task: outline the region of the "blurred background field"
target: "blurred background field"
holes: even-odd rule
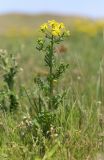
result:
[[[66,16],[51,14],[39,14],[35,15],[25,14],[15,14],[11,13],[13,14],[8,14],[0,15],[0,35],[13,36],[32,36],[37,33],[38,29],[39,31],[39,26],[43,23],[50,19],[54,19],[60,22],[63,21],[67,26],[68,28],[70,25],[70,29],[75,31],[78,32],[85,33],[91,36],[96,36],[97,33],[102,31],[103,33],[104,27],[104,20],[99,18],[100,19],[95,19],[82,16],[70,16],[66,15]]]
[[[32,80],[36,73],[44,74],[47,72],[46,68],[43,64],[42,54],[41,56],[36,50],[36,43],[38,36],[42,36],[39,30],[39,26],[43,23],[46,22],[50,19],[55,19],[59,21],[59,22],[63,21],[69,30],[70,30],[71,34],[70,38],[65,41],[64,44],[60,44],[56,49],[58,51],[57,56],[64,60],[70,64],[69,75],[70,76],[67,76],[66,80],[69,86],[70,86],[71,77],[75,83],[80,83],[80,85],[77,84],[79,88],[79,92],[80,91],[82,87],[82,92],[85,88],[89,91],[93,92],[93,94],[96,94],[96,85],[99,72],[101,63],[103,63],[104,45],[104,21],[99,19],[95,20],[90,18],[83,17],[69,16],[62,16],[49,14],[38,15],[34,16],[30,15],[14,14],[7,14],[9,15],[4,15],[0,16],[0,35],[1,33],[0,42],[0,47],[1,49],[5,49],[9,52],[12,53],[11,52],[17,56],[17,60],[19,64],[23,70],[21,74],[23,76],[19,76],[19,79],[23,81],[21,82],[27,84],[25,83],[32,81]],[[30,77],[30,73],[31,71],[31,75]]]

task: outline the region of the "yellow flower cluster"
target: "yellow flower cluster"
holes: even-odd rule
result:
[[[48,23],[45,23],[40,26],[41,31],[45,33],[50,33],[55,37],[56,37],[60,36],[64,34],[65,36],[69,36],[70,34],[70,32],[66,30],[64,24],[63,23],[59,23],[54,20],[50,20],[52,21],[48,21]]]

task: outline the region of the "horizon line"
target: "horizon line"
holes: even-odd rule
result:
[[[43,12],[45,11],[37,12],[32,12],[18,11],[3,11],[5,12],[0,12],[0,16],[5,15],[15,14],[13,15],[18,14],[19,15],[20,14],[33,16],[31,15],[48,15],[63,16],[68,16],[79,17],[93,19],[104,19],[104,16],[95,16],[97,17],[85,14],[77,13],[68,13],[54,12]]]

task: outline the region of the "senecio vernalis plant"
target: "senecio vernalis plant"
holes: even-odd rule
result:
[[[36,48],[40,51],[44,52],[45,54],[44,59],[45,63],[48,68],[49,71],[47,77],[46,75],[46,79],[42,79],[42,77],[38,76],[35,79],[35,83],[36,81],[38,85],[43,92],[43,94],[47,97],[48,109],[49,110],[53,110],[57,108],[59,103],[61,102],[64,95],[64,92],[61,96],[59,93],[54,93],[54,83],[58,83],[57,82],[60,77],[65,71],[68,67],[70,65],[62,63],[61,62],[58,66],[57,63],[55,55],[56,49],[55,51],[56,45],[57,45],[64,40],[65,37],[70,36],[70,31],[66,30],[66,29],[63,23],[59,23],[54,20],[52,20],[45,23],[40,26],[40,29],[43,34],[43,38],[39,38],[37,41],[37,46]]]

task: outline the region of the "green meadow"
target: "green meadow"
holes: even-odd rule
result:
[[[5,66],[0,59],[0,160],[96,160],[97,154],[104,152],[104,38],[102,30],[93,35],[73,29],[73,21],[80,18],[84,22],[86,19],[79,17],[64,17],[48,15],[33,16],[8,15],[0,17],[1,21],[0,22],[1,27],[0,32],[0,57],[6,49],[7,54],[5,58],[8,68],[4,69]],[[44,53],[40,53],[36,48],[37,39],[42,35],[39,31],[39,26],[43,23],[47,22],[47,19],[55,19],[64,22],[65,26],[70,30],[70,36],[60,43],[55,46],[55,55],[57,63],[62,62],[69,65],[69,66],[58,81],[55,81],[54,87],[55,87],[54,93],[58,92],[59,104],[54,110],[48,110],[47,98],[41,93],[35,82],[37,75],[44,80],[49,71],[47,66],[44,63]],[[10,59],[7,57],[12,54],[15,57],[18,68],[17,72],[15,67],[13,70],[16,71],[13,81],[13,89],[8,87],[10,82],[12,83],[12,77],[8,80],[3,76],[7,73],[9,76],[10,66]],[[8,110],[12,102],[12,110]],[[66,93],[64,97],[61,97],[62,93]],[[11,100],[10,97],[11,93],[13,96]],[[89,21],[93,20],[86,20]]]

